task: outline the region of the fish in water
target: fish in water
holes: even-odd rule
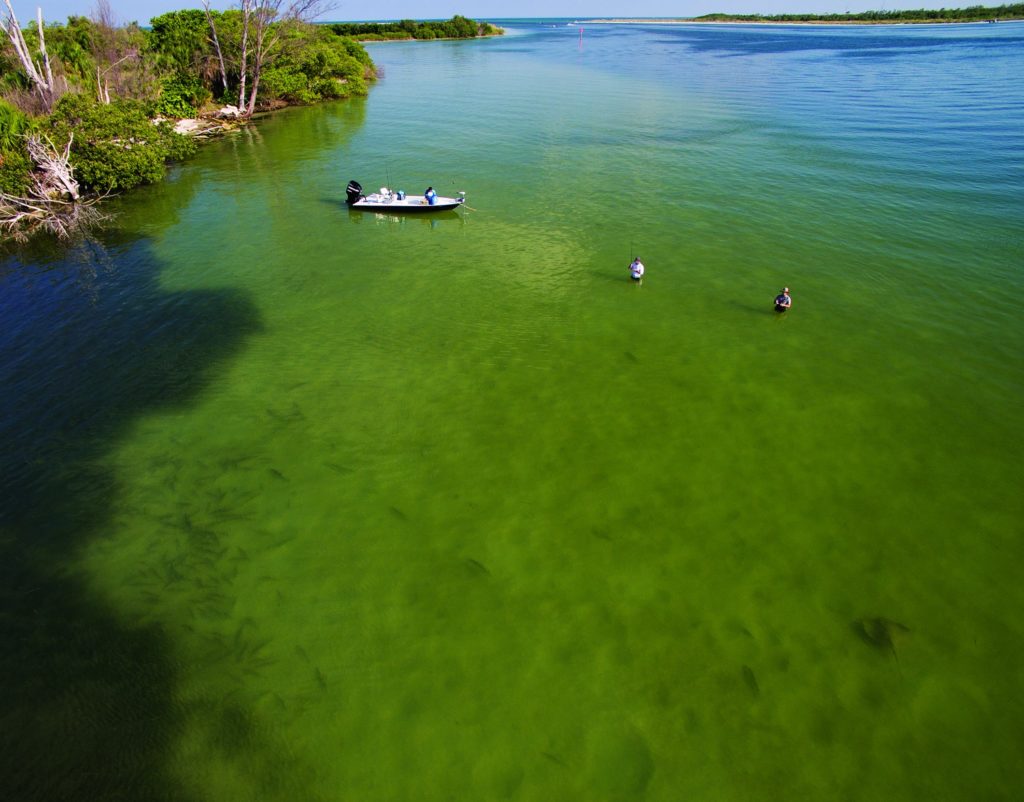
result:
[[[902,623],[882,617],[867,617],[854,621],[851,625],[852,629],[865,643],[882,652],[891,654],[898,663],[897,643],[901,637],[910,632],[909,628]]]
[[[550,752],[545,751],[540,753],[543,757],[555,764],[562,767],[567,767],[567,763],[557,755]]]
[[[306,417],[297,404],[293,403],[290,409],[286,411],[282,411],[271,407],[266,408],[267,415],[277,421],[283,423],[288,423],[306,420]]]
[[[745,682],[752,693],[755,697],[760,695],[760,690],[754,671],[747,665],[742,665],[742,675]]]
[[[487,567],[483,564],[475,559],[471,558],[467,558],[467,562],[473,569],[486,575],[490,575],[491,573]]]

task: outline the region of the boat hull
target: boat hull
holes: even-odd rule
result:
[[[464,203],[464,198],[455,198],[437,197],[435,203],[431,204],[422,196],[409,196],[399,199],[395,195],[383,196],[377,193],[361,197],[348,205],[351,209],[384,213],[422,213],[435,212],[455,209]]]

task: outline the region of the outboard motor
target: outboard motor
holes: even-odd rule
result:
[[[347,204],[350,206],[357,202],[362,196],[362,186],[356,180],[351,180],[348,185],[346,190],[347,196]]]

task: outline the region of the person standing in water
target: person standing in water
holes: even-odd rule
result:
[[[775,311],[778,312],[784,312],[790,309],[792,304],[792,300],[789,294],[789,287],[784,287],[780,294],[774,299]]]
[[[632,280],[636,282],[640,282],[644,276],[645,268],[639,257],[636,256],[629,266],[629,272]]]

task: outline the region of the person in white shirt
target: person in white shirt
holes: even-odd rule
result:
[[[629,272],[632,280],[639,282],[643,277],[645,270],[645,268],[639,257],[635,257],[629,266]]]

